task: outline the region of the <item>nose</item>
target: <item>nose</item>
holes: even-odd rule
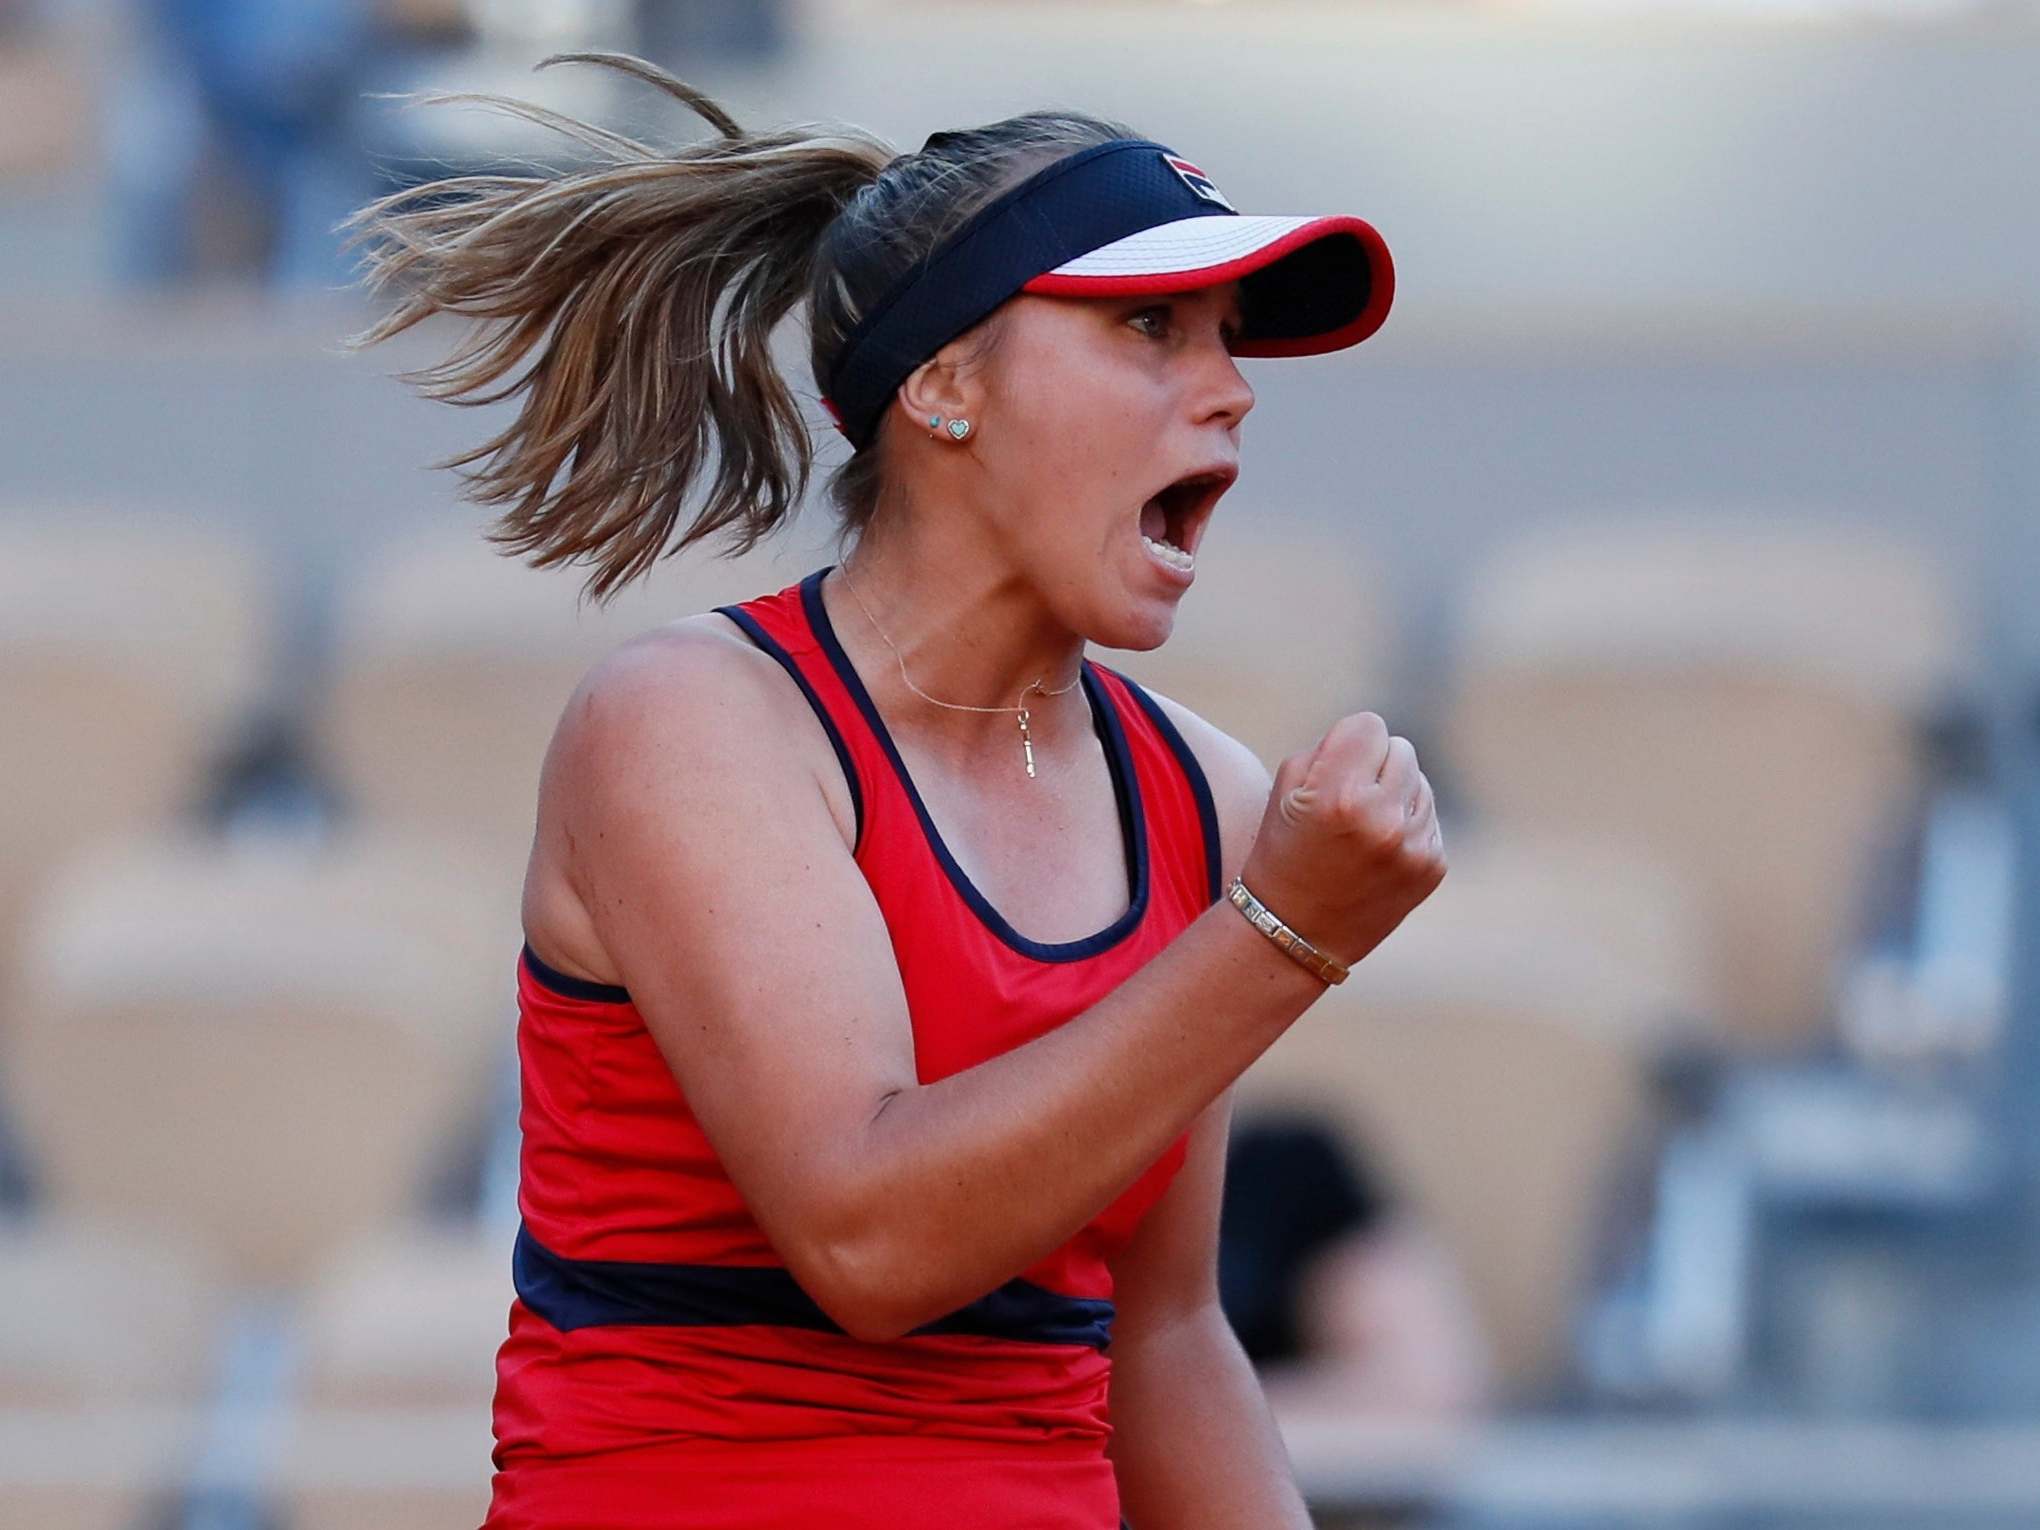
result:
[[[1229,416],[1228,425],[1236,426],[1253,407],[1256,401],[1255,393],[1240,370],[1233,355],[1221,345],[1215,345],[1212,352],[1216,357],[1207,405],[1212,415]]]

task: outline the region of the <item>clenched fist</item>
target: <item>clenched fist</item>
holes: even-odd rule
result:
[[[1321,950],[1350,965],[1366,955],[1442,882],[1447,869],[1432,791],[1409,740],[1392,734],[1377,713],[1361,712],[1338,719],[1314,748],[1286,757],[1277,770],[1259,833],[1240,877],[1272,912]]]

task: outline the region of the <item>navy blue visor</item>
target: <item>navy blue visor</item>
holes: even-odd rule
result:
[[[1018,292],[1079,296],[1120,296],[1183,291],[1240,280],[1244,322],[1233,354],[1253,357],[1314,355],[1358,344],[1382,326],[1393,298],[1393,269],[1387,246],[1371,225],[1351,215],[1243,216],[1199,168],[1160,142],[1121,138],[1089,147],[1049,164],[981,209],[928,257],[912,266],[871,308],[848,338],[825,385],[822,402],[841,432],[860,450],[871,443],[899,384],[943,345],[973,326]]]

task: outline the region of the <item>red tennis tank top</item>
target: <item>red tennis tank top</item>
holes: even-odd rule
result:
[[[728,1178],[625,990],[554,971],[526,945],[517,965],[522,1140],[514,1303],[497,1362],[493,1499],[486,1530],[563,1526],[676,1530],[863,1530],[1111,1530],[1120,1520],[1107,1457],[1111,1262],[1183,1163],[1186,1135],[1070,1241],[983,1298],[894,1342],[865,1342],[844,1334],[796,1284]],[[830,738],[856,804],[856,859],[883,914],[906,992],[920,1080],[933,1082],[1026,1042],[1094,1004],[1146,962],[1220,895],[1217,823],[1206,779],[1176,728],[1134,681],[1085,659],[1081,678],[1116,789],[1132,898],[1119,919],[1081,940],[1041,944],[1013,930],[947,851],[874,705],[836,637],[818,591],[826,566],[779,592],[720,609],[795,679]]]

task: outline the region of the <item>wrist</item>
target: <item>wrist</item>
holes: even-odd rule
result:
[[[1242,877],[1235,876],[1226,890],[1225,897],[1251,927],[1284,955],[1326,986],[1341,984],[1350,973],[1347,965],[1317,946],[1285,922],[1279,914],[1261,901]]]
[[[1208,981],[1224,984],[1224,990],[1242,1001],[1230,1011],[1243,1020],[1251,1014],[1273,1026],[1260,1045],[1268,1044],[1327,992],[1327,985],[1277,947],[1247,922],[1222,893],[1197,920],[1201,938],[1220,966],[1210,973]]]

